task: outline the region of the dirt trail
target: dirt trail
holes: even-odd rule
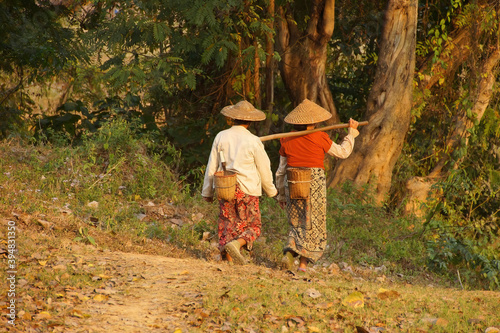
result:
[[[104,302],[85,302],[74,309],[90,316],[84,321],[78,323],[78,327],[74,327],[75,332],[87,331],[92,332],[173,332],[178,328],[183,332],[193,332],[193,327],[188,324],[190,314],[196,309],[201,309],[205,289],[219,284],[229,275],[236,275],[243,267],[233,267],[223,263],[210,263],[202,260],[170,258],[156,255],[148,255],[132,253],[106,252],[90,256],[86,256],[85,260],[105,268],[111,277],[106,283],[108,287],[96,290],[109,298]]]
[[[269,269],[256,265],[230,266],[225,262],[196,259],[178,249],[173,249],[161,242],[146,240],[139,242],[124,238],[114,237],[103,233],[97,240],[103,247],[73,241],[70,233],[65,233],[66,225],[59,226],[58,230],[44,228],[21,216],[16,222],[19,235],[17,260],[19,265],[16,283],[16,300],[17,308],[15,325],[7,325],[6,299],[0,299],[0,325],[9,332],[57,332],[72,333],[115,332],[180,332],[203,332],[196,328],[197,321],[210,315],[203,307],[207,291],[219,290],[223,295],[228,281],[235,282],[248,278],[248,272],[269,274]],[[6,256],[4,236],[0,229],[0,258]],[[0,219],[0,225],[5,230],[9,219]],[[104,247],[110,245],[113,250]]]

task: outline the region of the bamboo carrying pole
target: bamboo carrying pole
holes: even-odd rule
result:
[[[349,127],[349,126],[348,122],[344,124],[337,124],[310,130],[291,132],[274,134],[260,137],[260,139],[262,142],[270,140],[282,138],[287,137],[291,137],[300,136],[320,131],[325,131],[335,129],[345,128]],[[368,121],[363,121],[358,123],[358,126],[363,126],[368,124]]]

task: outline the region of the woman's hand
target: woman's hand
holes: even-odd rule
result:
[[[349,127],[356,129],[357,129],[359,123],[355,120],[351,118],[349,120]]]

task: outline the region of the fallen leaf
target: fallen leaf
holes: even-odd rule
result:
[[[99,203],[96,201],[91,201],[93,202],[89,202],[87,205],[88,207],[93,208],[97,208],[99,207]]]
[[[324,303],[319,303],[314,306],[318,309],[327,309],[333,306],[334,303],[332,302],[322,302]]]
[[[45,266],[47,264],[47,260],[39,260],[38,262],[41,266]]]
[[[298,326],[296,327],[301,327],[305,325],[305,322],[303,318],[298,316],[292,316],[287,319],[287,323],[289,327],[293,327]]]
[[[83,318],[84,316],[79,310],[73,309],[71,313],[71,316],[79,318]]]
[[[53,223],[43,220],[39,219],[37,221],[43,228],[47,229],[51,229],[53,225]]]
[[[343,305],[346,306],[354,308],[359,308],[364,307],[364,297],[362,293],[358,292],[353,292],[345,298],[342,302]]]
[[[197,309],[196,308],[195,313],[197,313],[200,317],[205,318],[209,317],[210,313],[210,311],[206,309],[202,308],[201,309]]]
[[[109,279],[113,277],[111,276],[110,276],[103,274],[99,274],[98,276],[103,279]]]
[[[395,299],[399,297],[400,295],[397,291],[391,290],[387,290],[383,288],[380,288],[377,295],[379,299],[383,299],[381,300],[388,299]]]
[[[30,313],[26,312],[24,313],[21,315],[20,314],[20,318],[25,319],[23,320],[28,320],[28,321],[32,320],[32,317]]]
[[[500,329],[496,327],[488,327],[485,331],[485,333],[500,333]]]
[[[316,289],[310,288],[311,289],[307,289],[303,294],[305,298],[306,297],[317,298],[322,296],[322,294],[318,291]]]
[[[102,294],[98,294],[93,297],[94,302],[95,301],[100,302],[104,301],[108,299],[108,296]]]
[[[51,314],[49,312],[43,311],[39,313],[34,317],[37,319],[48,319],[52,318]]]

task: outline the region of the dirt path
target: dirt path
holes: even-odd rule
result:
[[[16,280],[16,312],[15,325],[8,324],[7,299],[0,299],[0,325],[9,332],[62,332],[66,333],[121,332],[203,332],[195,327],[211,314],[203,306],[207,291],[225,292],[224,286],[248,278],[249,270],[254,274],[269,274],[272,270],[256,265],[232,266],[220,261],[208,261],[189,257],[180,250],[173,252],[161,241],[133,242],[124,238],[113,238],[106,234],[99,238],[98,244],[111,244],[114,249],[123,247],[123,251],[112,250],[75,241],[62,232],[48,231],[38,226],[38,232],[26,232],[37,228],[27,217],[17,221],[19,236],[18,243],[19,251],[17,259],[19,265]],[[6,259],[5,241],[0,244],[0,258]],[[2,226],[9,220],[0,218]],[[221,327],[225,323],[215,323],[215,327]],[[7,279],[2,278],[2,290]],[[4,238],[0,232],[0,241]]]
[[[191,316],[197,309],[201,309],[205,290],[218,284],[229,274],[237,274],[241,267],[233,268],[224,263],[209,263],[205,261],[193,259],[176,259],[153,255],[147,255],[132,253],[109,252],[86,257],[87,262],[93,262],[105,269],[109,277],[105,283],[106,287],[94,290],[108,299],[102,302],[85,302],[74,308],[80,312],[91,316],[76,326],[73,331],[104,332],[174,332],[177,328],[184,332],[193,332],[193,327],[188,325]]]

